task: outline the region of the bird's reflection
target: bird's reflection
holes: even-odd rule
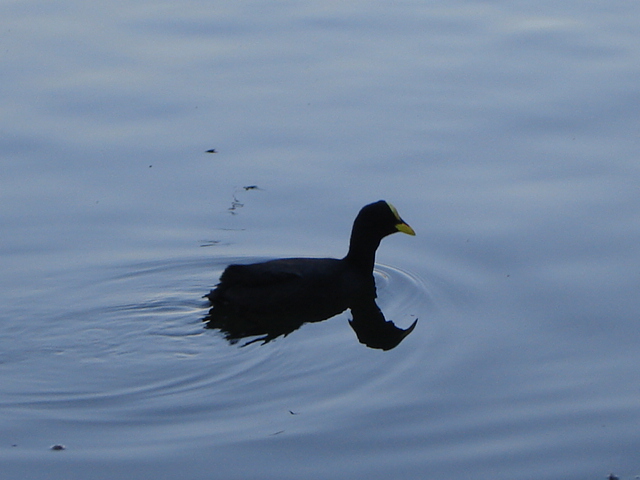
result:
[[[244,346],[257,342],[267,343],[276,338],[287,335],[301,327],[303,324],[324,321],[349,309],[352,317],[349,324],[356,334],[359,342],[373,349],[389,350],[395,348],[407,336],[411,333],[416,325],[417,319],[406,329],[399,328],[391,321],[386,320],[375,300],[375,286],[361,290],[358,294],[323,298],[319,302],[307,301],[299,304],[291,303],[267,310],[262,305],[260,309],[253,309],[251,305],[246,305],[239,309],[237,304],[228,306],[218,305],[211,308],[204,319],[207,328],[219,330],[230,343],[234,344],[243,339],[256,336],[242,345]],[[211,300],[212,293],[205,296]]]

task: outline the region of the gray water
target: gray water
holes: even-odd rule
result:
[[[388,479],[395,478],[510,479],[631,479],[640,474],[639,285],[640,181],[640,3],[615,2],[286,2],[97,2],[20,0],[0,4],[1,105],[0,242],[0,462],[4,478],[56,479]],[[353,218],[362,205],[383,198],[393,203],[418,236],[395,235],[384,240],[377,257],[378,302],[386,317],[404,329],[418,318],[416,331],[387,353],[362,346],[348,325],[349,311],[264,345],[230,346],[217,331],[203,329],[207,293],[227,264],[287,256],[343,256]]]

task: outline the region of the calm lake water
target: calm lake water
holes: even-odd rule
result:
[[[58,1],[20,0],[0,4],[0,54],[2,61],[0,212],[0,461],[4,478],[63,479],[513,479],[635,479],[640,473],[640,162],[640,2],[577,2],[403,2]],[[349,311],[264,345],[230,346],[217,331],[203,329],[207,294],[227,264],[288,256],[344,256],[352,221],[361,206],[379,199],[391,200],[418,236],[395,235],[384,240],[377,256],[378,302],[387,319],[406,329],[417,317],[417,329],[395,349],[385,352],[362,346],[348,324]]]

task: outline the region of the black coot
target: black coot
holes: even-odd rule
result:
[[[281,335],[286,335],[305,323],[325,320],[351,307],[354,318],[350,323],[362,342],[374,348],[388,349],[394,347],[413,330],[415,323],[406,330],[399,329],[391,322],[386,321],[375,303],[375,284],[373,274],[376,250],[384,237],[396,232],[415,235],[413,229],[401,219],[397,211],[390,203],[381,200],[363,207],[354,221],[348,253],[343,259],[323,258],[298,258],[280,259],[246,265],[230,265],[225,269],[216,288],[206,295],[213,306],[205,318],[208,328],[219,328],[231,343],[248,336],[265,335],[257,340],[267,342]]]

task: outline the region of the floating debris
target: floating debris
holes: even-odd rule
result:
[[[208,150],[204,153],[218,153],[216,149],[209,149],[211,150]]]
[[[234,191],[233,197],[233,201],[232,199],[231,205],[228,209],[229,212],[235,215],[237,209],[244,207],[244,204],[239,201],[236,196]]]
[[[246,185],[248,186],[236,187],[232,195],[232,199],[231,206],[227,209],[232,215],[236,215],[238,209],[244,207],[244,203],[239,200],[237,194],[242,191],[259,190],[263,190],[259,186],[255,185]]]
[[[60,444],[55,444],[50,447],[50,450],[55,451],[61,451],[66,450],[66,447],[64,445]]]
[[[222,242],[219,240],[204,240],[200,246],[203,247],[208,247],[218,245]]]

